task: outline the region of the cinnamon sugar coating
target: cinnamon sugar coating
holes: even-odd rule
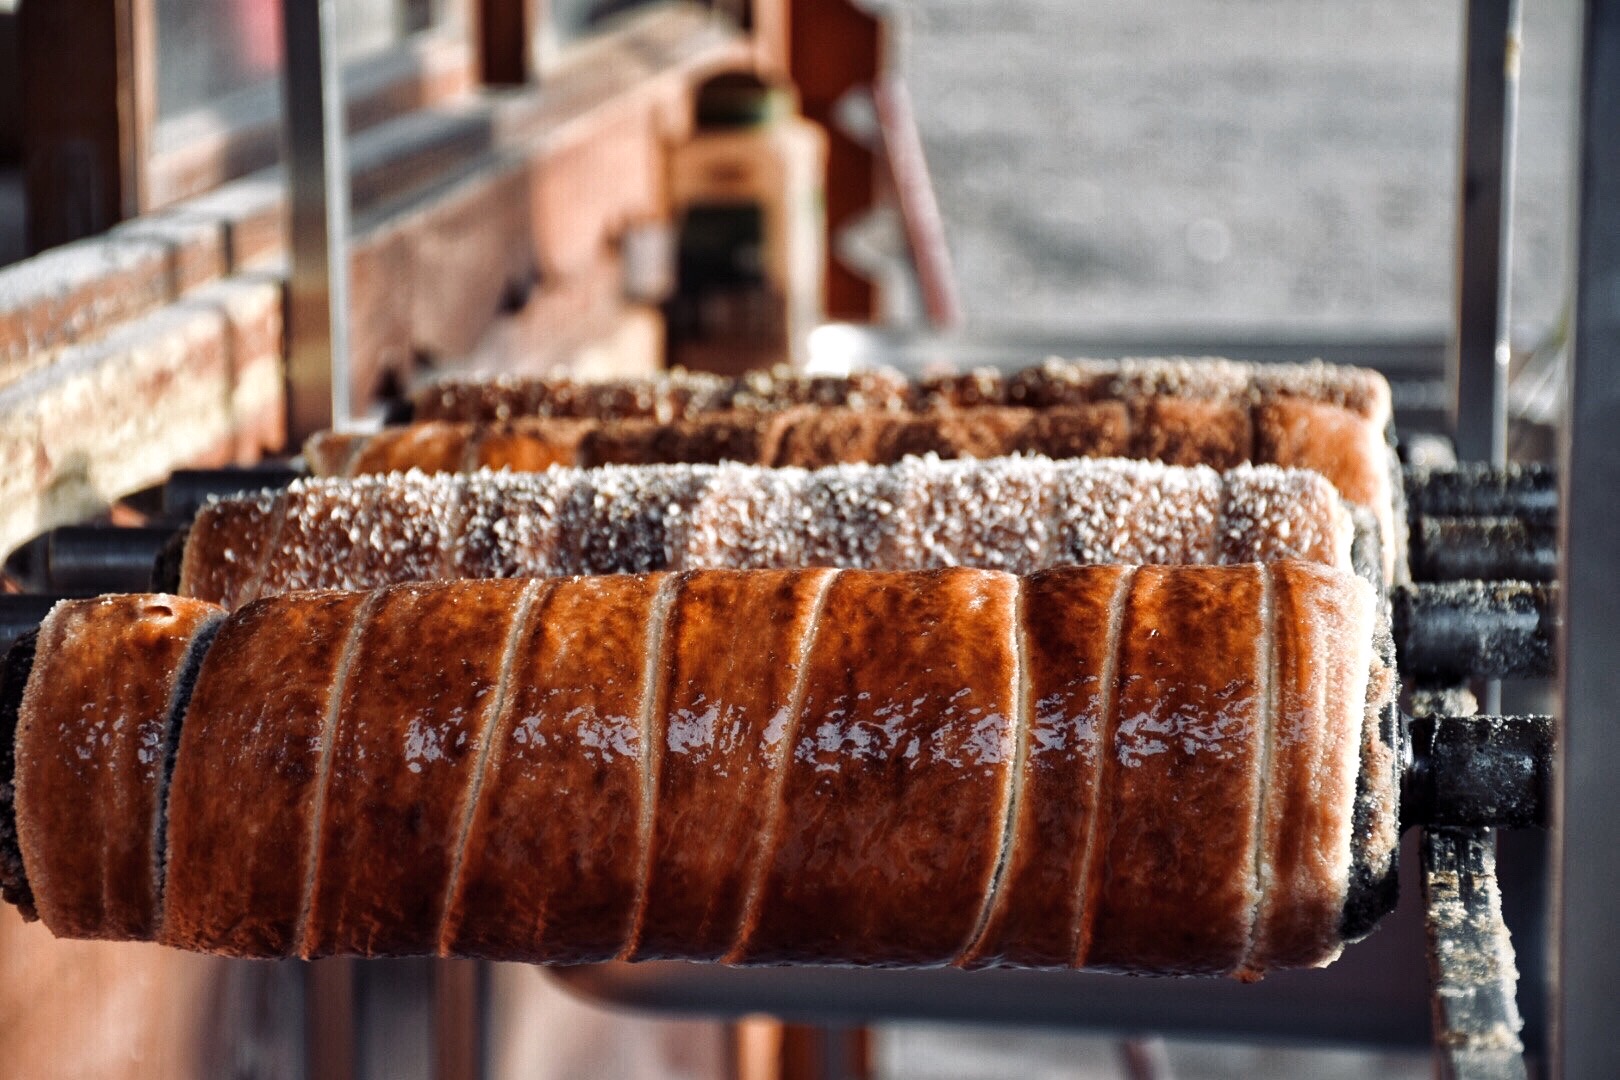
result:
[[[1315,362],[1300,364],[1252,364],[1219,358],[1171,358],[1049,360],[1042,364],[1008,374],[990,368],[911,379],[891,368],[862,369],[845,376],[809,375],[784,367],[732,377],[676,370],[653,376],[596,381],[561,375],[448,375],[426,386],[413,397],[416,419],[487,422],[532,417],[598,419],[647,418],[665,422],[725,411],[773,411],[806,404],[892,412],[1008,405],[1045,407],[1141,396],[1167,396],[1207,402],[1241,403],[1282,398],[1301,398],[1347,408],[1371,420],[1388,420],[1388,384],[1373,370]]]
[[[239,496],[214,502],[200,512],[182,564],[182,591],[234,607],[259,596],[307,588],[363,588],[408,581],[724,568],[789,569],[816,566],[899,570],[968,566],[1024,573],[1064,563],[1233,563],[1298,558],[1347,568],[1351,536],[1350,517],[1329,484],[1312,472],[1245,465],[1222,473],[1125,460],[1022,457],[949,461],[927,456],[891,466],[846,465],[812,471],[733,465],[686,465],[553,469],[540,473],[408,474],[298,482],[279,494]],[[250,538],[255,530],[273,538],[268,543]]]

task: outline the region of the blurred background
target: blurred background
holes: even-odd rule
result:
[[[1284,339],[1447,339],[1454,320],[1464,4],[1460,1],[1131,0],[894,0],[869,6],[890,19],[889,58],[908,86],[967,333],[988,338],[1185,339],[1226,334]],[[504,147],[501,123],[542,125],[571,99],[542,100],[519,120],[456,112],[469,79],[442,58],[466,51],[465,0],[356,0],[341,5],[342,55],[352,64],[357,177],[357,364],[376,397],[446,358],[534,340],[519,328],[485,326],[529,311],[548,348],[577,329],[663,362],[662,340],[621,319],[620,300],[651,310],[667,300],[673,241],[656,198],[596,209],[600,185],[591,180],[538,193],[508,234],[539,221],[548,239],[516,261],[487,258],[473,227],[490,219],[481,209],[410,232]],[[0,390],[48,364],[64,315],[29,324],[16,311],[72,292],[22,259],[142,221],[178,230],[217,211],[228,224],[219,277],[279,273],[280,249],[259,237],[265,169],[276,162],[280,11],[274,0],[155,0],[156,64],[146,120],[153,170],[120,212],[70,205],[64,234],[28,233],[31,205],[89,171],[72,143],[56,165],[60,181],[28,186],[18,6],[56,0],[0,0],[0,265],[19,264],[0,283],[0,327],[25,344],[0,355]],[[186,1018],[213,1008],[260,1017],[267,1031],[285,1019],[284,987],[188,956],[145,967],[152,950],[59,945],[5,911],[0,929],[0,1048],[59,1025],[63,990],[100,997],[107,1016],[134,1017],[144,999],[165,999],[170,1024],[97,1025],[76,1044],[89,1061],[163,1060],[161,1040],[198,1035]],[[892,1024],[871,1033],[876,1075],[909,1080],[985,1077],[1289,1077],[1414,1079],[1432,1074],[1429,1054],[1147,1042],[957,1026]],[[1577,2],[1526,4],[1512,288],[1512,344],[1526,358],[1558,339],[1565,318]],[[497,967],[488,977],[490,1076],[724,1076],[735,1032],[718,1023],[631,1017],[579,1000],[525,968]],[[367,968],[380,1013],[365,1026],[367,1075],[402,1075],[431,1053],[432,992],[426,967]],[[635,3],[558,0],[545,7],[527,64],[540,86],[605,86],[610,65],[569,47],[608,33]],[[878,278],[877,320],[915,328],[925,321],[900,216],[880,199],[878,210],[831,240],[835,254]],[[651,76],[677,64],[678,34],[641,32],[608,58]],[[275,1054],[237,1044],[222,1054],[231,1076],[277,1075]],[[117,308],[130,289],[116,281],[96,310],[135,320],[186,291],[177,284],[146,308]],[[592,163],[591,178],[633,176],[645,163],[629,153]],[[565,242],[575,221],[601,218],[610,241]],[[388,96],[408,65],[422,100]],[[44,1075],[1,1051],[0,1075]],[[68,278],[117,261],[99,249]],[[34,994],[46,971],[62,978],[50,996]],[[442,162],[462,152],[477,163],[459,172]],[[856,101],[845,119],[858,131],[864,120]],[[171,252],[170,278],[191,272]],[[411,115],[449,100],[439,115]]]
[[[902,59],[939,196],[968,320],[977,327],[1029,326],[1100,335],[1147,327],[1163,333],[1212,327],[1318,331],[1433,331],[1443,335],[1452,316],[1463,4],[1359,0],[1326,5],[1271,0],[1068,3],[1064,0],[902,0]],[[1532,340],[1558,319],[1565,287],[1577,3],[1571,0],[1525,4],[1513,307],[1522,337]]]

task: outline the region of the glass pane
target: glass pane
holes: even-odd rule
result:
[[[160,118],[170,118],[199,108],[214,106],[243,91],[265,86],[278,70],[281,62],[280,0],[157,0],[158,56],[158,109]],[[442,19],[445,0],[338,0],[338,14],[342,52],[350,60],[385,49]]]

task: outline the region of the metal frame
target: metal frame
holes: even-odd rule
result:
[[[1612,781],[1620,767],[1620,738],[1613,713],[1620,696],[1620,558],[1620,516],[1613,511],[1614,492],[1620,491],[1620,134],[1620,1],[1586,0],[1579,150],[1575,312],[1562,457],[1563,552],[1562,731],[1559,777],[1560,813],[1553,835],[1553,971],[1555,977],[1552,1050],[1555,1075],[1573,1077],[1620,1076],[1620,1001],[1614,993],[1614,961],[1620,950],[1620,854]]]
[[[1451,370],[1454,391],[1453,420],[1458,452],[1463,459],[1505,464],[1507,453],[1507,387],[1511,350],[1510,335],[1514,172],[1517,138],[1521,0],[1469,0],[1466,6],[1463,60],[1463,118],[1459,158],[1457,263],[1455,272],[1456,316]]]

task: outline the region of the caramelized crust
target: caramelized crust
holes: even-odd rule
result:
[[[418,468],[428,472],[457,472],[467,467],[473,450],[469,445],[472,433],[452,425],[412,425],[402,428],[386,429],[364,442],[349,460],[348,470],[353,474],[386,473]],[[487,433],[479,433],[480,444]]]
[[[536,472],[558,465],[570,465],[582,456],[581,444],[592,429],[587,423],[554,422],[547,425],[542,431],[510,429],[499,427],[484,432],[471,449],[462,451],[467,457],[463,469],[485,468],[498,471],[504,469],[519,472]]]
[[[1353,580],[1322,573],[1307,565],[1290,563],[1271,568],[1276,663],[1269,773],[1263,818],[1261,885],[1263,893],[1247,965],[1259,972],[1275,967],[1321,966],[1337,956],[1343,944],[1336,931],[1338,914],[1344,909],[1351,862],[1351,826],[1373,641],[1373,598]]]
[[[1132,441],[1130,413],[1125,403],[1116,400],[1092,403],[1065,405],[1033,411],[1003,452],[1039,453],[1054,458],[1090,457],[1120,457],[1129,455]]]
[[[22,828],[22,876],[7,862],[7,895],[37,893],[48,925],[62,933],[143,938],[234,956],[443,953],[546,963],[657,956],[750,963],[1087,966],[1138,973],[1259,975],[1274,968],[1322,964],[1371,926],[1376,898],[1356,891],[1389,864],[1396,774],[1363,746],[1388,692],[1371,585],[1331,568],[1287,562],[1268,567],[1063,568],[1020,578],[990,570],[706,572],[397,587],[368,594],[296,593],[240,608],[208,643],[214,608],[159,596],[64,604],[47,622],[22,695],[16,816]],[[163,778],[134,734],[105,759],[81,757],[81,736],[140,730],[181,731],[164,824]]]
[[[1269,637],[1266,631],[1265,576],[1261,567],[1143,567],[1134,574],[1119,634],[1115,695],[1104,743],[1105,764],[1099,773],[1102,799],[1097,811],[1079,963],[1095,968],[1187,975],[1227,974],[1236,970],[1243,959],[1258,896],[1255,878],[1255,835],[1265,756]]]
[[[766,832],[766,808],[784,766],[802,654],[815,612],[831,571],[718,571],[691,576],[675,595],[668,617],[667,652],[662,667],[662,740],[654,755],[655,820],[645,897],[645,915],[633,956],[718,960],[732,948]],[[745,628],[747,647],[738,639]]]
[[[631,938],[633,911],[643,859],[642,821],[652,808],[644,806],[642,719],[647,666],[654,656],[647,643],[663,575],[572,579],[552,583],[538,600],[516,649],[508,702],[494,731],[481,796],[465,842],[461,874],[445,916],[441,940],[453,954],[524,961],[597,962],[617,957]]]
[[[362,593],[297,594],[254,602],[232,614],[212,644],[190,701],[170,791],[166,907],[159,941],[179,947],[251,957],[283,957],[296,954],[319,791],[323,792],[331,699],[356,617],[366,598]]]
[[[241,496],[203,506],[195,517],[187,537],[181,565],[180,591],[183,595],[213,599],[228,608],[235,608],[253,597],[248,593],[273,550],[278,552],[277,541],[287,510],[279,495],[269,493]]]
[[[487,725],[500,701],[501,661],[524,583],[490,581],[443,585],[398,585],[380,594],[359,632],[339,706],[302,956],[428,954],[436,950],[451,868]]]
[[[156,594],[57,603],[40,628],[34,668],[21,706],[15,740],[18,836],[38,915],[57,937],[139,940],[151,938],[161,916],[164,796],[188,653],[197,639],[211,631],[223,613],[211,604]]]
[[[1166,396],[1141,396],[1130,400],[1132,437],[1129,454],[1133,457],[1179,465],[1204,465],[1223,470],[1254,460],[1250,412],[1247,406],[1237,402],[1190,400]]]
[[[735,958],[751,963],[782,963],[858,955],[872,965],[925,965],[955,962],[968,943],[997,865],[1013,765],[1016,655],[1013,641],[1015,578],[980,571],[957,570],[910,576],[844,572],[830,585],[809,659],[803,705],[788,735],[791,757],[772,829],[770,862]]]

